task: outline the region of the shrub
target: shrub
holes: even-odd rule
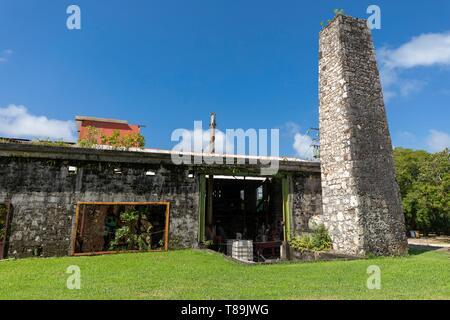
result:
[[[450,234],[450,198],[448,195],[450,192],[450,151],[447,149],[437,153],[431,154],[424,151],[416,151],[400,148],[394,149],[394,158],[396,166],[396,177],[400,188],[407,230],[418,230],[426,233]]]
[[[289,243],[291,247],[295,250],[302,252],[306,250],[319,251],[326,251],[332,249],[332,241],[329,235],[327,230],[324,225],[320,225],[314,230],[312,234],[306,234],[302,236],[295,236]]]
[[[127,250],[148,250],[152,248],[152,232],[153,226],[147,219],[148,212],[144,210],[137,210],[131,209],[121,213],[120,218],[123,224],[124,225],[116,230],[115,237],[110,244],[110,250],[126,249]]]
[[[71,147],[71,144],[61,141],[53,141],[49,139],[44,139],[46,140],[38,140],[32,141],[32,144],[37,145],[49,146],[60,147]]]
[[[130,148],[134,147],[139,148],[143,148],[145,145],[145,140],[144,136],[139,133],[132,133],[121,136],[120,131],[118,130],[114,130],[111,135],[100,134],[100,132],[96,127],[88,126],[87,131],[86,137],[78,141],[78,145],[82,147],[89,148],[95,147],[98,143],[98,139],[100,138],[100,145],[107,145],[111,146],[115,148]]]
[[[99,130],[96,128],[92,126],[88,126],[87,129],[87,133],[85,138],[79,140],[78,143],[79,146],[87,148],[91,148],[98,144],[97,141],[99,134]]]
[[[115,147],[119,147],[130,148],[135,147],[140,148],[144,147],[145,143],[145,138],[139,133],[132,133],[121,136],[119,130],[114,130],[110,136],[102,135],[101,138],[101,143],[105,145],[109,145]]]

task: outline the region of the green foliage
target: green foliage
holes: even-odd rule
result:
[[[345,14],[344,9],[339,9],[335,8],[333,11],[335,15],[335,17],[340,16],[338,15],[343,15]]]
[[[119,147],[130,148],[134,147],[141,148],[145,146],[145,138],[139,133],[132,133],[121,136],[119,130],[114,130],[110,136],[102,135],[101,138],[101,143],[105,145],[109,145],[115,147]]]
[[[85,138],[81,139],[79,139],[78,144],[81,147],[87,148],[91,148],[97,145],[98,144],[97,139],[98,141],[99,132],[100,131],[96,128],[92,126],[88,126],[87,129],[87,133]]]
[[[82,147],[90,148],[95,147],[98,143],[99,138],[100,140],[100,144],[104,145],[108,145],[117,148],[130,148],[134,147],[139,148],[143,148],[145,145],[145,140],[144,136],[139,133],[132,133],[121,136],[120,131],[118,130],[114,130],[111,135],[100,134],[100,132],[97,128],[89,126],[87,129],[87,134],[85,138],[78,141],[78,144]]]
[[[326,23],[325,24],[322,20],[320,23],[323,29],[324,28],[330,24],[333,20],[335,18],[340,15],[344,15],[345,14],[344,9],[337,9],[337,8],[333,10],[334,14],[334,18],[332,19],[327,19]]]
[[[53,141],[49,139],[45,139],[43,140],[38,140],[32,141],[32,144],[37,145],[51,146],[60,147],[70,147],[71,145],[60,140],[58,141]]]
[[[419,230],[427,234],[432,232],[442,234],[450,234],[450,153],[448,149],[438,153],[431,154],[424,151],[414,151],[409,149],[397,148],[394,151],[394,156],[396,167],[396,174],[401,194],[406,223],[408,230]]]
[[[152,249],[152,233],[153,225],[149,222],[147,216],[149,211],[145,210],[141,210],[129,209],[122,213],[120,216],[123,226],[117,229],[115,235],[115,239],[111,240],[110,247],[111,250],[139,250],[143,251]]]
[[[211,240],[204,240],[203,239],[202,244],[205,248],[208,248],[212,246],[214,242]]]
[[[290,246],[295,250],[302,252],[306,250],[317,251],[326,251],[332,249],[332,241],[329,235],[327,230],[324,225],[320,225],[314,230],[312,234],[306,234],[302,236],[296,236],[291,240],[289,242]]]

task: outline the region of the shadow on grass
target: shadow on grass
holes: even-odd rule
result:
[[[443,247],[434,246],[420,245],[411,245],[410,243],[409,248],[409,252],[408,250],[409,255],[419,255],[430,251],[434,251],[443,249]]]

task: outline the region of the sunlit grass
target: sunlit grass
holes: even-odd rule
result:
[[[0,299],[432,299],[450,299],[450,260],[448,251],[415,252],[407,257],[391,258],[378,258],[363,260],[304,263],[286,263],[267,265],[244,265],[231,261],[216,253],[192,250],[184,250],[156,253],[126,254],[87,257],[74,257],[38,259],[9,260],[0,262]],[[66,289],[66,268],[71,265],[78,265],[81,270],[81,290]],[[371,265],[378,265],[381,269],[381,290],[370,290],[365,286],[368,276],[366,268]]]

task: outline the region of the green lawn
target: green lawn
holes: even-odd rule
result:
[[[450,254],[446,251],[414,252],[407,257],[395,258],[377,258],[364,260],[302,263],[285,263],[269,265],[243,265],[226,259],[219,254],[193,250],[183,250],[164,253],[149,253],[110,255],[102,256],[12,260],[0,261],[0,299],[429,299],[450,299]],[[66,268],[71,265],[78,265],[81,269],[81,290],[66,289]],[[379,265],[382,273],[380,290],[369,290],[366,286],[367,275],[366,270],[369,265]]]

